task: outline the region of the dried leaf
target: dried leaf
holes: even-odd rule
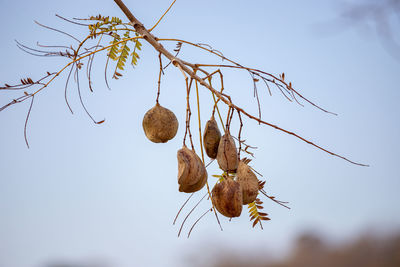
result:
[[[254,228],[257,223],[259,222],[259,218],[257,218],[253,223],[252,227]]]

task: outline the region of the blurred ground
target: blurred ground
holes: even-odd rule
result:
[[[279,259],[265,248],[257,249],[244,249],[240,246],[235,246],[235,249],[231,244],[227,246],[214,247],[216,252],[214,257],[205,259],[201,249],[196,253],[189,255],[183,255],[186,260],[186,266],[211,267],[356,267],[360,266],[365,267],[396,267],[400,266],[400,231],[388,235],[366,232],[358,237],[348,241],[334,242],[330,239],[322,235],[311,232],[306,232],[302,234],[295,240],[289,253]],[[63,262],[62,260],[42,265],[44,267],[112,267],[113,265],[100,260],[95,260],[80,262]]]
[[[369,267],[396,267],[400,266],[400,231],[390,235],[382,236],[376,234],[366,233],[350,241],[337,243],[336,244],[317,234],[311,233],[305,233],[299,236],[293,245],[291,252],[283,259],[277,260],[272,256],[264,256],[269,253],[261,251],[256,254],[253,251],[230,249],[218,255],[213,263],[207,263],[199,265],[201,266],[228,267],[240,267],[244,266],[249,267],[311,267],[315,266],[322,267],[354,267],[358,266]]]

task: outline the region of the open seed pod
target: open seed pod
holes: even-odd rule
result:
[[[249,160],[244,159],[239,162],[237,170],[237,180],[240,184],[242,189],[243,203],[243,205],[251,203],[257,198],[259,188],[258,183],[258,179],[254,173],[248,165]]]
[[[178,177],[179,191],[181,192],[190,193],[195,192],[201,189],[205,184],[207,180],[207,172],[205,166],[201,160],[193,150],[191,150],[184,146],[184,147],[177,152],[178,166]]]
[[[239,183],[230,178],[226,178],[226,179],[219,183],[215,185],[212,191],[212,199],[215,206],[218,211],[223,215],[230,218],[233,217],[240,217],[242,210],[242,191],[241,187]]]
[[[209,158],[215,159],[217,157],[218,147],[220,142],[221,136],[217,123],[213,115],[211,118],[206,124],[203,137],[205,151]]]
[[[226,132],[222,137],[219,144],[217,156],[217,160],[219,165],[221,169],[227,172],[235,172],[238,166],[238,158],[236,146],[234,141],[232,137],[229,132]]]
[[[163,107],[158,103],[154,107],[147,111],[143,119],[142,124],[146,137],[151,141],[155,143],[164,143],[172,139],[176,135],[178,127],[178,122],[176,117],[174,113],[168,109]]]

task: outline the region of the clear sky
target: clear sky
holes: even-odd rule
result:
[[[82,87],[84,101],[96,120],[107,119],[103,125],[94,125],[81,108],[74,83],[69,87],[69,99],[75,114],[71,116],[64,101],[65,73],[57,82],[36,96],[28,127],[30,150],[25,146],[23,130],[29,103],[19,104],[0,112],[0,267],[38,267],[53,262],[104,262],[117,267],[140,266],[187,266],[187,261],[210,259],[222,250],[251,250],[273,255],[286,250],[294,237],[304,230],[318,231],[335,240],[347,239],[367,230],[388,231],[400,228],[400,163],[399,159],[400,113],[399,103],[400,62],[387,52],[369,23],[347,28],[337,21],[341,8],[335,1],[225,1],[178,1],[153,34],[161,38],[179,38],[195,42],[207,43],[242,64],[277,74],[285,72],[286,76],[301,93],[322,106],[340,115],[334,116],[322,112],[305,103],[304,107],[288,102],[275,89],[270,97],[265,87],[260,86],[263,116],[265,120],[297,133],[333,151],[360,162],[370,164],[369,168],[356,166],[320,151],[293,137],[247,120],[243,135],[249,143],[258,147],[252,164],[267,180],[266,191],[290,203],[291,210],[287,210],[266,199],[264,207],[272,220],[264,224],[264,230],[252,227],[245,209],[241,217],[232,221],[221,219],[224,231],[220,231],[214,216],[210,213],[196,227],[189,240],[186,235],[192,224],[210,205],[206,200],[187,221],[181,238],[176,238],[183,215],[173,227],[172,221],[187,195],[178,192],[176,151],[182,146],[185,118],[185,84],[180,72],[172,67],[168,68],[162,82],[160,104],[176,112],[180,125],[176,138],[165,144],[153,144],[145,138],[141,125],[144,113],[154,105],[158,73],[158,57],[151,47],[144,45],[138,67],[134,69],[129,66],[120,80],[111,80],[112,91],[105,87],[103,74],[104,54],[97,59],[93,75],[96,92],[90,93],[86,85]],[[59,14],[69,18],[100,14],[126,18],[112,1],[46,1],[0,0],[2,19],[0,50],[0,83],[16,83],[22,77],[39,77],[46,71],[55,71],[66,63],[65,59],[33,57],[22,52],[15,45],[14,38],[32,47],[38,42],[50,45],[74,43],[58,33],[48,31],[36,25],[33,20],[68,31],[82,38],[86,30],[57,19],[54,15]],[[226,92],[232,95],[233,101],[257,115],[256,101],[252,98],[252,84],[248,74],[227,70],[224,74]],[[125,0],[126,4],[147,27],[151,26],[169,5],[169,1],[161,0],[135,1]],[[219,59],[184,46],[181,57],[194,63],[222,63]],[[201,87],[201,108],[203,125],[210,115],[211,102],[207,91]],[[205,191],[202,189],[183,211],[185,216]],[[208,168],[210,185],[216,181],[210,174],[220,174],[215,163]],[[0,91],[0,105],[17,95]],[[198,148],[197,124],[193,119],[195,141]],[[165,46],[172,51],[175,42]]]

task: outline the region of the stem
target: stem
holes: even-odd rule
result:
[[[163,73],[162,61],[161,57],[161,53],[159,53],[159,61],[160,67],[159,74],[158,83],[158,87],[156,101],[157,105],[159,102],[160,89],[161,83],[161,76]]]
[[[201,151],[202,161],[204,165],[205,163],[203,146],[203,138],[201,128],[201,122],[200,109],[199,92],[198,87],[198,83],[196,80],[195,84],[196,88],[197,104],[198,117],[199,131],[199,135]],[[206,186],[208,195],[212,205],[212,209],[210,210],[213,210],[216,217],[218,223],[222,232],[222,227],[219,220],[218,215],[217,216],[215,205],[211,194],[210,187],[208,181],[206,181]],[[190,233],[197,221],[196,222],[192,227],[188,235],[189,238],[190,234]]]
[[[149,29],[149,32],[151,32],[160,22],[169,11],[175,3],[177,1],[175,0],[173,2],[169,7],[159,19],[153,27]]]
[[[198,118],[199,136],[199,142],[200,140],[201,153],[203,165],[205,162],[204,157],[203,146],[203,142],[201,126],[201,122],[200,107],[198,84],[196,80],[195,84],[196,88],[197,106]]]

